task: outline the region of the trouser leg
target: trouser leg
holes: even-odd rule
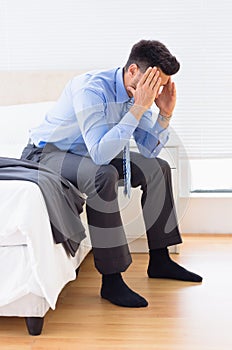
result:
[[[59,173],[75,185],[83,193],[87,194],[86,209],[90,236],[93,250],[95,265],[99,272],[103,274],[108,274],[121,272],[125,271],[131,262],[131,258],[124,231],[118,206],[117,196],[118,188],[118,182],[119,178],[117,170],[111,165],[98,166],[89,158],[80,156],[65,152],[62,152],[54,148],[54,146],[48,145],[43,150],[41,155],[39,155],[39,162]],[[38,161],[38,148],[34,148],[35,155],[35,160]],[[33,160],[33,155],[27,153],[27,158]]]
[[[141,202],[148,241],[149,249],[157,249],[181,243],[182,241],[178,227],[176,214],[172,191],[171,174],[171,170],[169,164],[165,161],[159,158],[149,159],[144,157],[140,154],[135,152],[131,152],[131,181],[132,187],[136,187],[141,186],[142,193]],[[120,174],[122,171],[120,159],[115,159],[110,163],[116,166]]]
[[[80,191],[88,195],[87,204],[87,214],[96,266],[101,273],[112,273],[125,271],[131,262],[131,259],[124,232],[119,211],[117,199],[117,181],[123,177],[122,164],[122,160],[119,158],[114,159],[109,166],[98,166],[94,164],[90,158],[82,157],[69,153],[51,150],[44,148],[41,162],[61,174],[78,187]],[[142,194],[141,202],[148,241],[149,249],[155,249],[162,248],[182,242],[178,228],[172,192],[170,167],[166,161],[158,158],[152,159],[148,159],[137,153],[131,151],[131,181],[133,187],[141,186]],[[37,149],[34,149],[36,162],[38,160]],[[26,151],[28,159],[34,160]],[[117,168],[117,173],[112,169]]]
[[[156,249],[178,244],[182,242],[178,226],[172,190],[171,175],[171,170],[169,164],[161,158],[148,159],[143,157],[140,155],[132,154],[132,160],[136,165],[133,175],[132,184],[137,185],[136,181],[139,176],[137,173],[142,170],[143,174],[143,179],[141,182],[141,188],[143,192],[141,201],[148,240],[149,249]]]

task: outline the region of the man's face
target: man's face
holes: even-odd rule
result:
[[[134,72],[133,78],[132,76],[129,85],[136,89],[137,85],[141,79],[144,73],[143,74],[139,68]],[[160,90],[161,90],[163,86],[164,86],[168,83],[170,76],[163,73],[161,69],[159,67],[158,70],[160,74],[161,81]],[[156,97],[158,96],[159,92],[158,92]]]

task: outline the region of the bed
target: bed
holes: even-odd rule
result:
[[[0,316],[15,316],[24,317],[30,334],[37,335],[42,331],[44,317],[49,309],[55,309],[57,300],[61,291],[69,281],[74,280],[79,266],[91,249],[85,211],[81,215],[82,222],[86,229],[86,237],[81,243],[75,257],[69,257],[61,244],[54,244],[47,209],[43,196],[38,186],[30,181],[0,180],[0,276],[1,280],[0,299]],[[28,140],[28,129],[37,125],[43,120],[44,115],[58,97],[66,83],[70,78],[81,73],[80,71],[0,71],[0,157],[8,157],[19,158]],[[146,252],[148,249],[145,237],[145,228],[140,203],[141,191],[132,188],[132,195],[129,203],[119,191],[119,203],[126,233],[131,252]],[[162,151],[162,157],[170,162],[174,179],[176,179],[176,166],[177,162],[171,152],[177,147],[172,145]],[[178,247],[174,246],[171,252],[179,252]],[[44,259],[44,255],[50,258]]]
[[[17,316],[25,318],[29,334],[34,335],[40,334],[42,330],[44,317],[49,309],[55,309],[57,300],[61,291],[68,282],[76,278],[76,273],[81,263],[90,250],[91,246],[87,230],[87,236],[81,243],[74,257],[68,256],[62,245],[54,243],[47,208],[40,188],[34,183],[28,181],[10,180],[0,180],[0,187],[0,277],[1,281],[0,298],[0,316]],[[8,157],[19,158],[28,138],[28,129],[39,124],[45,113],[55,101],[68,79],[81,72],[67,71],[23,71],[9,72],[5,71],[0,73],[0,157]],[[82,214],[82,222],[87,227],[85,218]]]

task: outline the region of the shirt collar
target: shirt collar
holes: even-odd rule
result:
[[[124,85],[123,76],[123,68],[118,68],[117,72],[116,73],[116,82],[115,80],[116,86],[116,102],[124,103],[130,99]]]

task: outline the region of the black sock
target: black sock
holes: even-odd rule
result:
[[[146,307],[148,304],[146,300],[138,294],[131,290],[126,284],[123,280],[121,274],[119,273],[114,273],[116,274],[102,275],[102,278],[101,297],[108,300],[109,301],[114,304],[117,305],[125,307]]]
[[[202,277],[194,273],[187,270],[172,260],[171,259],[167,248],[162,249],[154,249],[150,250],[150,259],[148,268],[147,273],[150,278],[163,278],[195,282],[202,282]]]

